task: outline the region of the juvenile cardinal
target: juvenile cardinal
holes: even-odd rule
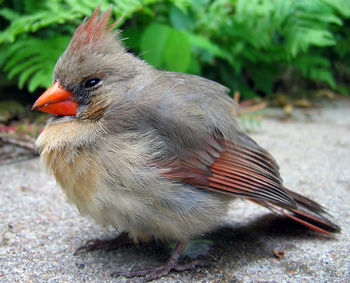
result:
[[[36,145],[42,158],[68,197],[77,207],[82,214],[90,216],[99,223],[113,226],[123,232],[115,243],[123,243],[127,237],[136,242],[153,239],[178,243],[165,265],[154,268],[144,266],[130,271],[116,273],[127,277],[144,276],[147,281],[166,275],[173,269],[180,270],[193,267],[195,263],[184,266],[178,265],[178,258],[184,250],[187,242],[217,228],[219,221],[227,212],[229,204],[238,197],[247,199],[289,217],[302,224],[321,233],[330,234],[341,230],[323,215],[325,211],[319,204],[284,187],[275,159],[242,131],[237,125],[232,113],[237,106],[228,95],[229,90],[220,84],[197,76],[156,70],[145,62],[127,52],[118,38],[118,32],[112,30],[114,25],[108,26],[110,9],[99,16],[99,6],[88,21],[84,21],[76,30],[69,45],[56,64],[53,75],[53,85],[38,98],[32,109],[57,115],[48,124],[37,140]]]

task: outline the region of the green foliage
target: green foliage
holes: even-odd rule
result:
[[[30,77],[28,88],[30,92],[34,91],[38,86],[46,87],[50,86],[52,71],[57,59],[65,48],[69,42],[70,38],[69,36],[56,36],[40,40],[39,38],[30,37],[27,39],[18,41],[11,45],[7,48],[5,57],[7,60],[3,70],[8,71],[8,78],[11,79],[18,74],[18,84],[19,88],[23,88],[24,84],[28,79]]]
[[[186,72],[189,68],[191,56],[190,45],[187,35],[183,31],[172,29],[169,34],[167,38],[166,45],[164,52],[164,62],[171,70],[179,72]]]
[[[169,26],[161,24],[153,24],[148,26],[142,34],[140,48],[145,52],[142,56],[145,60],[157,67],[165,66],[174,71],[181,72],[186,72],[189,68],[191,56],[190,43],[186,33],[182,31],[170,28]]]
[[[140,42],[140,46],[141,50],[146,50],[142,57],[147,61],[151,63],[155,66],[161,66],[163,62],[163,51],[165,47],[170,30],[168,26],[160,24],[152,24],[145,29],[142,35]]]
[[[348,92],[350,83],[350,32],[349,28],[350,4],[349,0],[219,0],[175,0],[171,1],[159,0],[116,0],[102,3],[102,11],[112,4],[115,18],[123,17],[120,23],[125,38],[125,44],[135,53],[156,67],[172,71],[187,72],[206,76],[223,83],[233,90],[238,90],[246,97],[272,94],[284,86],[288,86],[287,80],[295,85],[305,86],[306,82],[328,87],[343,92]],[[65,0],[37,1],[12,0],[0,7],[0,49],[5,51],[0,53],[0,62],[9,79],[16,78],[19,87],[27,85],[30,92],[39,87],[47,87],[50,83],[51,72],[59,55],[64,49],[76,26],[81,22],[82,18],[91,14],[96,5],[96,1],[88,0]]]

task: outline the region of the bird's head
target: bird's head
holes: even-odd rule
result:
[[[74,116],[79,119],[87,119],[94,120],[99,119],[106,109],[110,105],[115,101],[115,97],[125,92],[130,81],[138,75],[140,71],[148,67],[144,62],[138,59],[131,54],[126,52],[118,38],[118,31],[113,31],[115,24],[108,26],[111,9],[109,9],[100,15],[98,6],[88,21],[84,21],[76,30],[69,45],[56,64],[53,75],[53,85],[42,94],[33,105],[33,109],[62,116]]]

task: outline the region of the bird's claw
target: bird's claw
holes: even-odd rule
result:
[[[98,239],[91,239],[93,240],[88,240],[85,244],[79,247],[74,253],[74,255],[79,255],[77,254],[84,252],[88,252],[97,249],[101,249],[104,241],[102,241]]]
[[[98,249],[106,249],[110,250],[119,248],[122,245],[126,245],[131,243],[127,233],[121,233],[120,235],[115,238],[106,240],[102,240],[96,239],[89,240],[82,246],[77,249],[74,253],[74,255],[77,255],[82,252],[87,252],[92,251]]]
[[[141,277],[143,282],[147,282],[167,275],[173,270],[178,271],[192,270],[197,266],[208,266],[209,264],[200,260],[196,260],[186,264],[180,264],[182,265],[176,263],[172,264],[167,263],[163,265],[159,266],[141,265],[135,265],[131,270],[127,271],[119,271],[112,273],[112,276],[124,276],[128,278]]]

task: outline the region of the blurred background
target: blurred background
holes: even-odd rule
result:
[[[314,98],[320,97],[335,98],[340,95],[347,96],[350,92],[350,0],[175,0],[171,1],[151,0],[116,0],[101,2],[103,12],[112,4],[114,21],[119,19],[118,28],[122,30],[121,36],[127,49],[159,69],[196,74],[219,82],[227,86],[232,90],[231,95],[243,105],[252,106],[253,110],[269,105],[282,107],[288,115],[292,112],[293,107],[312,107]],[[51,85],[51,75],[56,61],[68,44],[75,29],[85,17],[89,16],[100,2],[91,0],[0,0],[0,141],[7,143],[14,143],[31,148],[33,139],[37,136],[47,115],[29,112],[30,106],[45,89]]]

